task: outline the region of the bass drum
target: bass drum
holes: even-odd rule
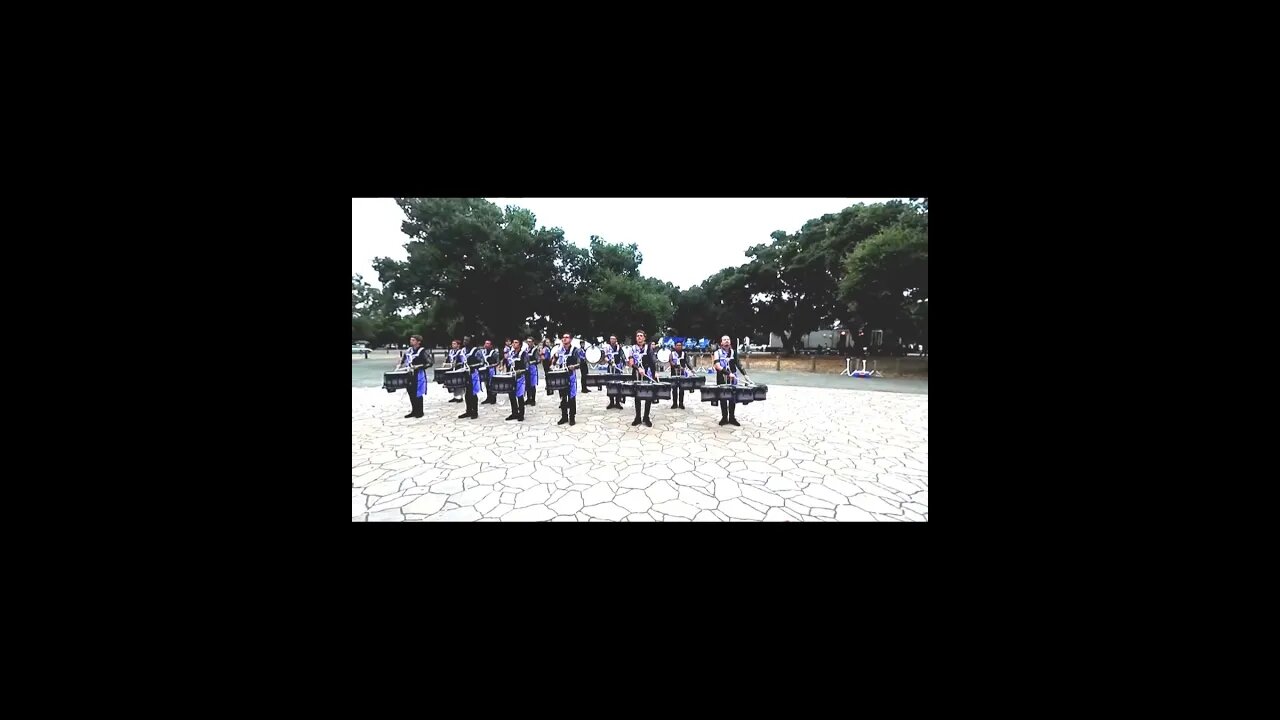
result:
[[[586,352],[586,358],[589,363],[596,364],[601,361],[603,354],[598,347],[591,347]]]
[[[671,354],[670,350],[666,348],[663,348],[657,351],[657,360],[665,366],[669,363]]]

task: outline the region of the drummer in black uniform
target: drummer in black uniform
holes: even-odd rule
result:
[[[536,385],[539,377],[538,358],[539,348],[534,342],[532,336],[528,336],[526,340],[525,350],[528,362],[528,369],[526,381],[526,405],[531,406],[536,406]]]
[[[611,335],[603,350],[609,365],[608,373],[620,375],[624,372],[622,368],[627,355],[625,349],[619,346],[617,336]],[[626,397],[619,395],[609,397],[609,404],[606,409],[622,409]]]
[[[478,394],[480,387],[478,368],[484,364],[482,348],[471,348],[472,340],[471,336],[465,336],[462,345],[462,356],[467,367],[471,368],[470,381],[466,384],[465,401],[466,411],[457,417],[461,419],[466,418],[478,419]]]
[[[465,362],[465,354],[461,348],[461,341],[457,339],[451,340],[451,348],[447,356],[448,363],[450,364],[449,370],[455,370],[460,369]],[[455,396],[448,401],[449,403],[460,402],[464,402],[464,398]]]
[[[426,394],[426,375],[425,371],[428,354],[422,346],[422,337],[417,334],[410,336],[410,348],[404,355],[403,364],[412,369],[414,376],[410,383],[406,388],[411,401],[411,412],[403,417],[407,418],[424,418],[423,407],[423,399]]]
[[[523,422],[525,418],[524,412],[527,371],[519,376],[512,390],[509,394],[512,410],[511,415],[505,419]],[[523,347],[521,342],[518,338],[512,340],[505,357],[507,369],[511,372],[517,372],[528,369],[528,353]]]
[[[560,390],[562,417],[557,424],[576,424],[576,397],[578,393],[577,382],[577,371],[579,363],[586,362],[581,350],[572,346],[570,334],[565,333],[562,338],[562,344],[556,348],[551,359],[552,364],[569,372],[569,388]]]
[[[550,371],[551,359],[552,352],[550,346],[550,339],[544,337],[540,353],[542,360],[544,373],[544,377],[548,375]],[[549,397],[553,392],[549,386],[549,377],[547,377],[547,386],[546,393]]]
[[[498,367],[501,356],[500,351],[493,346],[492,340],[485,339],[482,354],[485,365],[479,372],[480,379],[485,384],[487,399],[480,404],[496,404],[496,396],[491,383],[491,375]]]
[[[691,369],[688,358],[685,353],[682,341],[676,341],[674,348],[669,359],[671,377],[682,377],[688,374]],[[681,386],[673,384],[672,393],[672,404],[671,409],[684,409],[683,400],[685,389]]]
[[[654,354],[646,342],[646,332],[642,329],[638,329],[635,334],[635,344],[630,349],[627,363],[632,369],[633,380],[639,381],[643,377],[654,378],[655,364]],[[636,405],[635,419],[631,425],[635,426],[640,425],[642,421],[647,427],[653,427],[649,417],[652,400],[643,401],[637,400]],[[643,421],[641,415],[641,407],[643,403]]]
[[[717,384],[737,384],[737,374],[740,370],[736,356],[732,348],[729,336],[722,336],[720,343],[720,347],[715,353],[714,362],[717,373]],[[734,417],[735,401],[731,399],[720,403],[722,418],[718,425],[731,424],[735,426],[741,426]]]
[[[585,351],[582,347],[578,347],[579,352],[584,354],[584,358],[580,365],[580,381],[581,391],[583,394],[593,392],[586,386],[586,378],[589,373],[589,367],[590,363],[585,360]]]

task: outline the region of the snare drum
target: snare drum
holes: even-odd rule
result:
[[[405,370],[397,370],[384,373],[384,377],[383,388],[389,393],[393,393],[399,390],[411,387],[415,373]]]
[[[490,382],[491,390],[495,393],[511,393],[515,391],[517,382],[525,371],[523,370],[518,370],[513,373],[493,373],[490,377]]]
[[[585,387],[593,387],[597,388],[619,384],[622,380],[623,376],[615,374],[597,373],[598,374],[589,375],[582,379]]]
[[[443,373],[444,377],[444,386],[451,390],[464,389],[471,381],[471,371],[468,369],[458,369],[460,370],[447,371]]]
[[[445,374],[450,370],[447,368],[443,368],[434,371],[434,382],[443,385],[445,384]]]
[[[674,386],[689,391],[703,387],[706,382],[706,375],[692,375],[690,376],[673,376],[667,380]]]
[[[634,397],[637,401],[666,399],[670,399],[672,386],[668,383],[659,383],[643,381],[628,381],[617,383],[619,389],[616,394]],[[610,394],[614,394],[612,384],[609,388]]]
[[[704,402],[723,401],[727,402],[733,399],[733,390],[735,386],[726,384],[708,384],[699,388],[700,392],[700,400]]]
[[[568,390],[570,387],[570,377],[574,371],[564,370],[552,370],[547,373],[547,387],[549,391],[554,390]]]

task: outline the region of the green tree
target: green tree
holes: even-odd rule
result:
[[[375,289],[368,285],[360,274],[352,274],[352,318],[369,313],[381,300],[381,294]]]
[[[497,339],[527,332],[530,317],[552,315],[558,299],[568,295],[569,287],[564,279],[566,243],[561,229],[535,229],[536,217],[528,210],[509,205],[504,211],[480,198],[401,198],[396,200],[406,216],[402,229],[410,239],[405,246],[409,258],[401,263],[384,257],[374,261],[389,298],[387,306],[425,315],[425,324],[451,338],[466,334]]]
[[[927,227],[921,227],[914,220],[881,230],[850,253],[845,262],[846,274],[840,284],[840,298],[874,329],[885,329],[901,335],[913,332],[927,333],[928,267],[928,246]]]
[[[816,328],[830,325],[839,320],[852,324],[840,299],[839,285],[845,274],[844,259],[860,244],[881,230],[916,215],[915,206],[899,201],[868,205],[860,204],[808,221],[794,234],[778,231],[772,233],[773,243],[753,246],[747,253],[752,260],[742,274],[747,278],[760,326],[783,337],[786,347],[796,348],[804,334]]]

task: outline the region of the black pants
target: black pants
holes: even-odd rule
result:
[[[643,419],[649,419],[650,411],[652,404],[652,400],[646,400],[642,401],[638,400],[635,404],[636,408],[635,417],[636,420],[642,420],[641,410],[641,406],[643,403]]]
[[[723,384],[729,381],[726,373],[722,371],[716,370],[716,384]],[[721,405],[719,401],[714,400],[710,403],[714,406]]]
[[[610,396],[607,408],[616,407],[621,407],[625,396],[618,395],[614,396]],[[610,370],[605,373],[611,375],[617,374]],[[603,386],[607,392],[608,386]]]
[[[569,396],[569,390],[560,390],[559,395],[561,399],[562,418],[569,417],[576,417],[576,398]]]
[[[673,407],[679,405],[683,405],[684,390],[683,386],[677,386],[672,389],[672,399]]]
[[[522,420],[524,419],[525,397],[518,397],[513,390],[509,395],[512,410],[511,414]]]
[[[478,417],[478,397],[474,390],[474,386],[469,378],[466,385],[465,402],[465,408],[468,414],[472,417]]]
[[[532,405],[536,405],[536,383],[531,382],[526,373],[526,391],[525,404]]]
[[[720,403],[722,418],[722,420],[736,419],[734,417],[734,413],[736,402],[732,400],[731,400]]]
[[[415,417],[423,417],[423,398],[416,394],[417,390],[416,383],[412,386],[406,388],[411,401],[412,412]]]
[[[492,373],[481,376],[486,389],[486,402],[490,404],[496,404],[496,394],[492,386]]]
[[[585,393],[592,392],[587,388],[585,380],[589,371],[588,362],[583,361],[580,366],[580,392]]]

